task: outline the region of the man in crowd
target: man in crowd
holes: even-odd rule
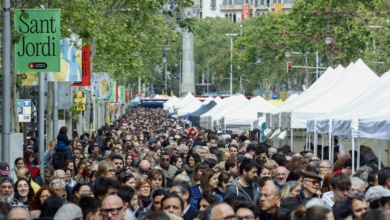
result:
[[[5,201],[3,202],[11,203],[13,199],[14,195],[14,189],[12,180],[8,177],[1,177],[0,180],[0,201]]]
[[[110,157],[110,159],[114,162],[116,169],[116,173],[118,174],[122,171],[123,171],[124,164],[124,160],[122,156],[118,154],[115,154]]]
[[[332,174],[333,172],[333,164],[328,160],[325,160],[321,161],[319,168],[320,173],[318,174],[323,177],[327,175],[328,174]]]
[[[126,205],[125,207],[123,201],[119,196],[115,195],[109,195],[102,200],[101,213],[103,220],[123,220],[126,210]]]
[[[189,183],[185,181],[174,181],[171,185],[169,191],[171,193],[178,194],[176,195],[180,196],[184,203],[184,205],[183,218],[186,220],[193,220],[197,213],[196,210],[197,207],[193,207],[191,206],[193,205],[189,204],[191,196],[191,187]]]
[[[263,220],[269,220],[273,219],[273,215],[277,210],[280,200],[281,195],[280,190],[272,181],[267,181],[261,189],[260,198],[260,208],[261,212],[260,219]]]
[[[257,164],[254,160],[246,158],[245,158],[241,164],[239,170],[240,176],[232,182],[232,184],[228,186],[224,195],[224,199],[226,199],[230,197],[236,197],[241,196],[245,198],[246,200],[254,202],[256,201],[259,195],[259,187],[256,181],[257,179]]]
[[[277,186],[281,189],[286,182],[287,177],[288,175],[288,171],[285,167],[281,166],[279,166],[275,169],[274,173],[275,171],[275,177],[274,181]]]
[[[163,198],[161,201],[161,207],[162,211],[168,213],[173,214],[179,217],[182,217],[183,215],[184,207],[184,203],[182,199],[176,194],[171,193],[167,193]]]
[[[320,183],[322,180],[322,179],[319,175],[314,172],[313,172],[308,171],[303,173],[302,188],[300,192],[300,196],[302,200],[306,198],[319,198],[318,192],[321,188],[320,187]]]
[[[169,164],[170,160],[169,154],[166,152],[162,152],[160,158],[160,163],[155,167],[161,168],[164,173],[166,177],[171,179],[173,178],[175,174],[178,169],[176,166]]]
[[[324,193],[323,197],[322,199],[327,202],[330,206],[331,207],[333,206],[335,202],[340,201],[345,201],[348,197],[348,195],[351,189],[351,182],[350,178],[347,174],[341,173],[337,174],[334,174],[331,179],[330,181],[330,185],[331,191]]]
[[[236,219],[236,217],[233,209],[229,204],[225,203],[216,203],[218,204],[213,204],[208,207],[205,211],[203,218],[201,220],[220,219]]]

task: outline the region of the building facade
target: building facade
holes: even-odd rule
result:
[[[197,18],[202,19],[208,17],[224,17],[234,22],[241,22],[242,18],[242,12],[243,4],[249,4],[250,8],[250,17],[255,16],[262,15],[266,15],[269,13],[286,13],[292,9],[293,4],[294,0],[196,0],[196,8]]]

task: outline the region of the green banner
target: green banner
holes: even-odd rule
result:
[[[19,40],[15,44],[14,48],[15,72],[60,72],[60,9],[16,9],[14,15],[14,26],[15,30],[20,36]]]
[[[124,104],[125,102],[125,86],[119,86],[119,98],[118,102],[121,104]]]
[[[110,97],[108,102],[115,102],[116,104],[117,100],[117,88],[116,81],[112,79],[110,79]]]

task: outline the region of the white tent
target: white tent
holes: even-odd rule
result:
[[[221,119],[225,114],[232,112],[234,112],[246,105],[249,101],[244,95],[240,94],[240,95],[234,97],[234,98],[226,107],[226,108],[221,109],[217,112],[216,112],[212,115],[212,119],[215,120]]]
[[[373,86],[376,81],[377,81],[378,77],[360,58],[351,68],[343,72],[343,76],[338,83],[329,90],[323,95],[312,101],[300,106],[297,108],[291,111],[291,128],[306,128],[307,120],[327,113],[337,109],[349,102],[350,102],[357,98],[360,93],[365,90]]]
[[[267,119],[267,126],[274,128],[284,127],[285,128],[290,127],[286,120],[288,119],[282,119],[287,111],[288,114],[293,110],[300,106],[304,105],[313,101],[317,99],[321,96],[338,82],[340,77],[342,76],[341,72],[345,70],[342,66],[338,66],[336,69],[328,68],[322,76],[311,86],[297,97],[292,99],[287,100],[282,104],[269,113],[270,120]]]
[[[275,108],[272,104],[265,100],[260,96],[256,96],[250,100],[249,101],[246,105],[236,111],[228,113],[223,116],[225,125],[227,126],[230,125],[250,125],[252,124],[254,120],[258,119],[258,113],[260,112],[265,113],[269,112]]]
[[[165,110],[169,110],[169,109],[173,108],[174,105],[180,101],[180,99],[178,97],[174,96],[173,97],[169,97],[171,98],[165,102],[164,105],[163,109]]]

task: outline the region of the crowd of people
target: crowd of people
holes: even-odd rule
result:
[[[322,160],[311,151],[291,152],[291,146],[275,148],[269,139],[259,143],[246,133],[239,134],[228,131],[222,134],[201,128],[188,127],[179,120],[169,117],[168,113],[158,108],[131,108],[111,125],[102,127],[95,132],[78,135],[76,131],[68,132],[67,127],[61,127],[57,139],[48,141],[42,165],[38,161],[37,139],[31,138],[24,148],[23,156],[18,158],[12,163],[4,161],[0,163],[0,219],[67,219],[114,219],[163,220],[167,219],[202,220],[253,220],[290,219],[294,220],[321,219],[387,219],[390,214],[390,167],[384,167],[378,170],[374,152],[367,146],[362,146],[360,164],[352,164],[351,152],[335,150],[335,161]],[[352,166],[357,167],[356,172],[352,173]]]

